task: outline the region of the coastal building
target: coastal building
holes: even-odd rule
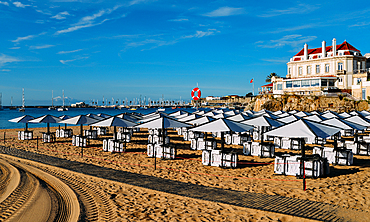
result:
[[[273,94],[278,94],[291,93],[305,95],[319,95],[332,92],[352,93],[352,88],[354,87],[354,95],[360,92],[361,96],[366,85],[365,93],[368,89],[370,96],[370,82],[365,84],[364,81],[369,73],[369,57],[363,56],[359,50],[346,41],[338,45],[334,37],[331,46],[327,46],[324,40],[321,47],[309,49],[307,43],[297,54],[293,56],[287,64],[287,74],[285,78],[280,78],[272,77],[273,89]]]

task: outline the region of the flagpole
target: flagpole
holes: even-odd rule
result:
[[[254,79],[252,83],[253,85],[253,95],[255,95],[254,88]]]

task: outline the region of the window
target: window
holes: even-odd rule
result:
[[[273,90],[276,90],[276,84],[273,84]]]
[[[328,83],[327,79],[321,79],[321,87],[325,87],[328,86]]]
[[[294,81],[293,82],[293,87],[296,88],[301,86],[301,81],[300,80],[296,80]]]
[[[286,84],[286,88],[292,88],[292,81],[287,81]]]
[[[358,61],[354,60],[353,65],[353,70],[357,70],[357,62]]]
[[[329,80],[328,81],[328,86],[332,87],[335,86],[335,80],[331,79]]]
[[[357,78],[357,85],[360,85],[362,81],[361,78]]]
[[[299,67],[298,70],[299,71],[299,75],[302,75],[302,67]]]
[[[304,87],[309,87],[310,85],[310,80],[302,80],[301,82],[301,86]]]
[[[316,73],[320,73],[320,65],[316,65]]]
[[[282,90],[282,84],[277,84],[277,90]]]
[[[311,66],[307,66],[307,74],[311,74]]]
[[[319,82],[320,84],[319,79],[312,79],[311,82],[311,86],[316,87],[320,85]]]
[[[327,74],[330,70],[330,65],[329,64],[325,64],[325,71]]]
[[[339,71],[343,70],[343,63],[338,63],[338,70],[341,70]]]
[[[341,83],[343,82],[343,77],[339,77],[338,82]]]
[[[291,72],[291,68],[288,68],[288,73],[290,76]]]

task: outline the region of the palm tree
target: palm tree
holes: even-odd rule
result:
[[[280,78],[279,77],[276,73],[272,72],[274,73],[272,73],[267,76],[265,81],[267,82],[271,82],[272,77]]]

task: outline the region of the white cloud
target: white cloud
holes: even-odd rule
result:
[[[3,69],[0,71],[5,72],[10,72],[12,70],[7,69]]]
[[[78,50],[66,51],[61,51],[56,54],[67,54],[77,52],[83,50],[81,49],[76,49]]]
[[[64,64],[75,61],[84,59],[88,59],[90,57],[82,57],[78,58],[69,60],[58,60],[63,64]]]
[[[20,2],[13,2],[13,6],[14,5],[17,7],[21,8],[25,8],[27,6],[31,6],[29,5],[25,5]]]
[[[11,42],[18,43],[21,41],[27,40],[37,37],[41,35],[43,35],[47,32],[42,32],[42,33],[35,35],[30,35],[23,37],[19,37],[15,40],[11,40],[13,41]]]
[[[275,40],[271,40],[263,44],[263,41],[261,44],[261,41],[257,42],[256,42],[259,47],[266,48],[279,48],[285,46],[290,46],[296,48],[303,46],[303,44],[311,41],[317,38],[316,36],[304,36],[296,34],[294,35],[287,35],[279,39]]]
[[[58,20],[66,19],[66,16],[69,15],[71,15],[66,11],[62,12],[61,12],[56,15],[51,17],[52,18],[54,18]]]
[[[31,46],[28,48],[33,49],[43,49],[47,48],[54,47],[54,45],[43,45],[39,46]]]
[[[152,1],[153,0],[133,0],[129,2],[128,5],[129,6],[136,5],[137,4],[144,3]]]
[[[20,49],[20,47],[11,47],[13,48],[9,48],[12,49]]]
[[[320,7],[304,4],[298,4],[297,6],[288,8],[289,9],[273,9],[268,11],[261,15],[259,16],[262,17],[271,17],[283,15],[290,14],[299,14],[308,13],[313,11],[319,8]]]
[[[196,33],[192,35],[184,36],[181,38],[201,38],[206,36],[215,35],[213,34],[220,32],[214,29],[210,29],[206,31],[196,31]]]
[[[351,27],[357,27],[366,26],[370,25],[370,22],[359,22],[359,23],[352,25],[348,26]]]
[[[83,28],[93,27],[94,26],[99,25],[105,22],[106,21],[107,21],[110,19],[106,19],[101,22],[96,24],[95,24],[79,25],[75,26],[62,30],[57,31],[55,34],[60,34],[72,32]]]
[[[14,57],[5,55],[6,54],[0,54],[0,67],[1,67],[7,63],[17,62],[20,61],[20,60]]]
[[[190,21],[186,18],[182,18],[178,19],[172,19],[168,21],[171,21],[177,22],[186,21]]]
[[[9,3],[8,2],[4,2],[0,1],[0,5],[1,4],[8,6],[9,6]]]
[[[245,12],[244,8],[234,8],[226,6],[224,7],[220,7],[220,8],[208,13],[204,14],[203,15],[203,16],[214,17],[228,16],[244,14]]]

